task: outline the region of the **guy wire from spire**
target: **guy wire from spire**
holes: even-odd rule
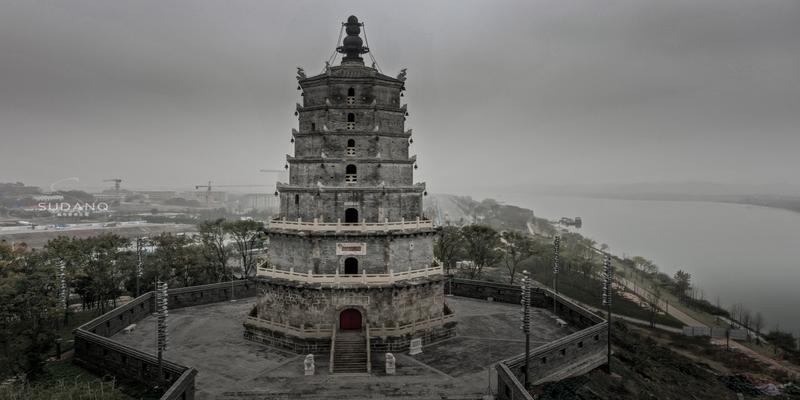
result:
[[[331,65],[335,58],[337,53],[338,53],[336,49],[341,41],[342,35],[344,28],[345,24],[343,23],[342,23],[338,37],[331,56],[330,56],[328,60],[328,64]],[[325,67],[324,66],[321,72],[322,73],[326,72],[325,71]]]
[[[362,30],[363,30],[366,47],[369,49],[369,53],[368,53],[372,61],[375,65],[377,70],[382,73],[382,71],[379,66],[373,54],[373,50],[372,49],[369,45],[368,39],[365,27],[365,22],[362,22]]]

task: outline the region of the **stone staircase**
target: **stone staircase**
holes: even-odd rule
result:
[[[333,373],[367,373],[367,364],[366,339],[363,331],[340,331],[336,333],[335,341],[333,362]]]

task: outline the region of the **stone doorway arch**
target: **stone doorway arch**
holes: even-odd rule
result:
[[[353,330],[361,330],[362,326],[362,314],[358,309],[354,308],[348,308],[341,311],[339,315],[339,329],[344,331]]]
[[[353,257],[349,257],[344,260],[344,274],[349,275],[354,274],[358,274],[359,272],[358,261],[359,260]]]
[[[358,210],[354,208],[349,208],[345,210],[345,223],[358,223],[359,221]]]

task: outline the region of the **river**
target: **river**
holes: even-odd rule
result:
[[[533,209],[536,216],[553,220],[563,217],[583,217],[583,227],[577,231],[599,243],[607,244],[614,255],[639,255],[654,261],[662,271],[672,275],[680,269],[690,272],[693,285],[702,290],[705,298],[714,304],[718,295],[722,305],[727,310],[731,304],[740,303],[753,312],[760,311],[766,319],[767,328],[772,329],[778,326],[797,335],[800,331],[800,213],[757,206],[708,202],[648,201],[541,195],[498,194],[486,196],[505,203]]]

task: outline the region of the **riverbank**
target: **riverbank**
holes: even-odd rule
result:
[[[656,263],[660,271],[672,276],[679,270],[690,271],[693,285],[702,289],[696,295],[728,309],[737,304],[752,311],[760,311],[766,319],[765,326],[771,329],[779,328],[796,334],[800,333],[800,319],[793,305],[800,304],[800,294],[795,287],[800,278],[800,231],[800,213],[774,208],[727,203],[623,200],[557,196],[508,194],[489,194],[503,203],[532,209],[537,217],[554,220],[564,216],[582,216],[583,228],[571,230],[609,245],[609,252],[624,257],[642,255]]]

